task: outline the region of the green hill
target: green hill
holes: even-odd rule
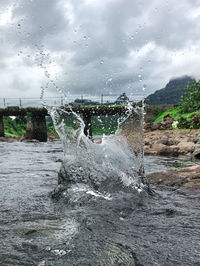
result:
[[[167,85],[166,84],[165,88],[155,91],[156,92],[150,95],[146,98],[146,103],[151,105],[164,104],[178,104],[180,101],[181,96],[183,96],[185,88],[190,84],[190,83],[195,81],[195,79],[189,76],[184,76],[180,77],[171,79]]]

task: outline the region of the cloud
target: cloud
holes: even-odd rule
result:
[[[198,1],[192,0],[165,0],[154,0],[150,1],[140,0],[109,0],[105,1],[95,0],[37,0],[31,1],[23,0],[15,1],[4,1],[0,8],[0,37],[0,55],[1,59],[0,66],[0,78],[3,82],[2,95],[8,96],[13,95],[40,95],[40,87],[50,80],[49,93],[56,95],[56,86],[63,89],[72,94],[118,94],[125,91],[129,94],[136,94],[141,93],[143,84],[147,85],[146,94],[150,93],[165,86],[166,82],[172,77],[188,74],[199,78],[199,67],[200,55],[198,49],[200,42],[199,32],[200,20],[200,11]],[[142,74],[142,83],[138,76]],[[46,76],[42,74],[46,70]]]

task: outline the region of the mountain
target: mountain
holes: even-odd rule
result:
[[[164,104],[178,104],[180,101],[181,96],[184,94],[184,91],[187,86],[192,82],[195,82],[195,79],[192,77],[186,75],[181,77],[171,79],[167,85],[163,88],[154,92],[153,94],[149,95],[146,99],[146,103],[151,105]]]

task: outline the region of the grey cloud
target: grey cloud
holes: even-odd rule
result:
[[[30,69],[31,65],[35,66],[34,56],[42,51],[48,52],[54,63],[60,66],[61,70],[59,77],[56,81],[59,87],[63,87],[71,93],[87,93],[96,94],[113,92],[118,93],[125,91],[129,93],[133,91],[140,92],[142,85],[137,75],[142,74],[143,78],[142,83],[147,83],[147,94],[164,86],[171,76],[190,74],[198,75],[198,71],[191,73],[194,69],[191,64],[198,66],[200,58],[197,53],[196,62],[187,63],[188,46],[198,47],[200,42],[199,33],[200,16],[190,16],[190,11],[195,12],[199,4],[194,0],[171,0],[165,1],[159,0],[147,1],[125,0],[91,1],[87,3],[83,0],[36,0],[32,1],[20,0],[13,10],[13,20],[12,25],[0,26],[0,32],[4,39],[5,44],[0,49],[0,56],[2,56],[1,69],[6,71],[10,59],[22,49],[24,56],[24,66]],[[13,90],[17,90],[20,86],[20,77],[18,77],[19,82],[13,83]],[[178,52],[180,64],[173,59],[174,52]],[[48,68],[49,59],[44,56],[39,61],[45,60]],[[32,61],[26,57],[26,53],[33,57]],[[32,77],[43,83],[41,77]],[[10,46],[6,50],[6,42],[10,41]],[[15,1],[10,1],[7,6],[16,3]],[[54,87],[50,87],[50,91],[55,91]],[[186,54],[181,58],[181,52]],[[29,81],[26,86],[31,86]],[[8,72],[8,76],[13,74]]]

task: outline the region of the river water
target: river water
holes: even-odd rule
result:
[[[153,193],[141,193],[126,190],[112,194],[112,196],[102,197],[98,195],[88,194],[87,201],[78,198],[71,203],[66,199],[56,200],[51,198],[50,194],[57,185],[58,175],[63,154],[61,142],[50,142],[46,143],[0,143],[1,158],[0,163],[0,265],[4,266],[11,265],[36,265],[40,266],[49,265],[82,265],[167,265],[200,265],[200,191],[193,190],[151,187]],[[145,157],[145,167],[147,173],[176,166],[183,166],[182,162],[169,158]]]

